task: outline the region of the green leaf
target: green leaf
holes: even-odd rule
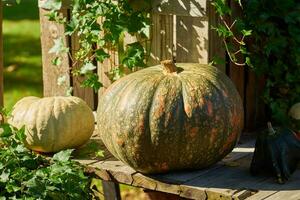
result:
[[[87,78],[83,81],[81,86],[84,87],[89,87],[93,88],[96,93],[100,88],[101,87],[103,87],[102,83],[100,83],[98,79],[99,79],[98,75],[94,74],[88,74]]]
[[[102,49],[97,49],[95,52],[96,60],[100,62],[103,62],[105,59],[110,57],[111,56]]]
[[[23,142],[26,138],[25,130],[25,126],[23,126],[23,127],[16,131],[15,136],[16,134],[16,139],[21,142]]]
[[[252,35],[252,30],[243,30],[241,31],[243,35],[244,36],[248,36]]]
[[[106,153],[102,150],[96,152],[96,156],[100,158],[105,156],[104,153]]]
[[[92,63],[90,62],[88,62],[86,63],[82,66],[80,70],[80,74],[85,74],[93,72],[97,67]]]
[[[73,151],[73,149],[69,149],[67,150],[61,151],[55,154],[54,155],[52,159],[53,161],[66,162],[70,160],[71,155]]]
[[[55,58],[51,61],[54,66],[60,66],[62,64],[62,60],[61,57],[57,57]]]
[[[57,38],[59,39],[54,39],[54,46],[50,49],[48,53],[53,53],[57,55],[57,56],[61,53],[67,53],[69,50],[69,48],[65,47],[64,41],[62,37]]]
[[[0,176],[0,182],[5,183],[9,181],[9,179],[10,173],[8,172],[2,171],[2,174]]]
[[[57,85],[60,86],[66,83],[67,79],[66,75],[61,75],[63,76],[58,77],[57,81]]]
[[[66,96],[72,96],[73,94],[73,87],[69,87],[66,92]]]
[[[234,35],[233,32],[227,29],[226,26],[222,25],[218,25],[217,27],[212,27],[212,29],[216,30],[219,36],[219,37],[223,37],[226,38],[230,37]]]

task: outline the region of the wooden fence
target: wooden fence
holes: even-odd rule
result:
[[[160,60],[175,58],[177,62],[185,62],[208,63],[216,56],[226,59],[226,53],[222,46],[222,42],[211,27],[219,22],[209,1],[199,0],[192,1],[184,0],[170,0],[166,1],[158,0],[153,0],[153,10],[151,14],[152,22],[150,30],[151,43],[149,65],[158,64]],[[91,108],[95,110],[97,106],[98,97],[111,83],[106,73],[111,70],[111,65],[118,64],[118,52],[114,51],[109,51],[111,58],[106,60],[103,64],[98,63],[97,72],[101,80],[105,87],[97,95],[90,89],[80,87],[83,77],[71,77],[70,70],[73,64],[68,55],[69,54],[62,55],[62,64],[58,67],[52,65],[51,61],[55,56],[48,53],[49,49],[53,46],[53,40],[61,36],[71,50],[71,54],[75,53],[79,45],[76,36],[68,37],[63,35],[64,30],[64,26],[49,21],[45,15],[48,11],[40,8],[41,35],[43,60],[43,70],[44,96],[64,95],[67,89],[72,86],[73,88],[73,95],[78,96],[85,100]],[[262,88],[263,81],[258,79],[255,75],[246,68],[239,67],[227,61],[226,64],[216,66],[229,76],[235,84],[243,100],[245,111],[245,126],[248,131],[260,125],[264,116],[264,107],[259,98]],[[64,16],[70,16],[70,8],[65,4],[59,13]],[[63,84],[58,85],[57,80],[60,75],[65,75],[66,80]],[[132,38],[125,38],[124,41],[129,43]],[[232,8],[238,14],[238,9]],[[80,67],[78,64],[73,67]]]

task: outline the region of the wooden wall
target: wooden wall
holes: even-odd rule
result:
[[[151,13],[152,23],[150,31],[151,44],[148,50],[150,56],[148,60],[148,65],[154,65],[165,59],[174,59],[178,62],[210,63],[215,56],[226,60],[226,53],[223,47],[221,40],[211,28],[220,22],[216,16],[214,10],[209,1],[197,0],[192,1],[184,0],[153,0],[152,4],[153,12]],[[60,67],[54,66],[50,63],[54,56],[48,53],[49,49],[53,46],[53,40],[62,37],[64,41],[70,48],[72,55],[78,48],[78,41],[76,37],[67,37],[63,35],[64,29],[62,25],[57,24],[48,21],[44,15],[49,11],[40,9],[42,47],[43,59],[44,96],[65,95],[67,89],[71,86],[73,87],[73,94],[82,98],[87,101],[91,108],[95,110],[97,106],[97,101],[99,97],[111,83],[107,75],[111,68],[119,62],[118,52],[110,50],[111,59],[107,59],[104,63],[98,63],[98,69],[96,70],[104,86],[97,95],[90,89],[85,89],[79,86],[83,77],[75,77],[70,76],[70,69],[80,67],[80,65],[74,65],[67,54],[61,56],[63,62]],[[227,63],[216,66],[230,77],[236,86],[243,100],[245,111],[245,127],[247,131],[256,128],[259,124],[264,109],[259,98],[261,87],[258,86],[262,81],[257,78],[246,68],[236,66],[230,63],[227,58]],[[61,15],[70,16],[70,11],[66,5],[61,11]],[[57,80],[61,75],[65,75],[65,81],[62,85],[57,85]],[[125,44],[135,40],[131,37],[125,38]],[[240,10],[233,8],[234,12],[238,15]]]

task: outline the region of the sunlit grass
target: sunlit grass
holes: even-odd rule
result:
[[[4,7],[3,37],[4,45],[4,105],[7,109],[11,109],[16,102],[23,97],[32,95],[37,96],[42,96],[42,70],[41,57],[40,34],[40,28],[38,16],[37,0],[24,0],[21,4],[8,7]]]

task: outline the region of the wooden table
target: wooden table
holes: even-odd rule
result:
[[[130,167],[115,159],[105,148],[98,137],[93,137],[88,145],[78,151],[75,156],[78,161],[86,166],[86,170],[103,180],[104,194],[107,199],[120,199],[118,184],[120,183],[143,188],[151,191],[155,191],[166,199],[178,199],[182,198],[202,200],[237,199],[258,200],[258,199],[275,200],[300,200],[300,170],[298,169],[292,176],[288,183],[282,185],[275,183],[274,177],[258,176],[254,177],[249,174],[249,168],[254,148],[254,140],[241,141],[239,145],[226,157],[221,161],[208,169],[193,171],[182,171],[156,175],[146,176],[136,171]],[[97,159],[94,152],[99,148],[105,151],[105,157],[101,159]]]

